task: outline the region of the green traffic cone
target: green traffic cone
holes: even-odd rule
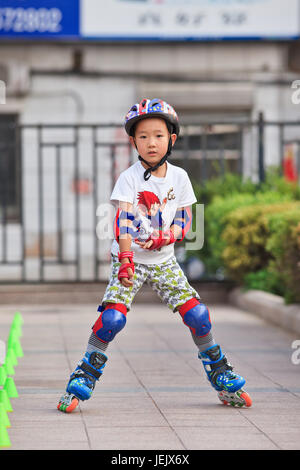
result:
[[[15,385],[14,379],[11,377],[7,377],[4,387],[4,391],[5,389],[9,398],[17,398],[19,395],[17,389]]]
[[[19,341],[19,337],[17,328],[11,327],[7,343],[8,347],[10,347],[12,346],[14,342]]]
[[[24,355],[21,345],[21,344],[17,339],[13,344],[13,346],[12,346],[17,358],[23,357]]]
[[[0,425],[0,448],[6,447],[10,447],[11,446],[11,442],[6,428],[4,425]]]
[[[6,357],[4,365],[5,370],[7,375],[14,375],[15,373],[14,367],[13,367],[11,359],[9,356],[6,356]]]
[[[20,325],[16,325],[12,324],[10,328],[9,338],[10,337],[14,335],[18,338],[22,336],[22,329]]]
[[[6,380],[7,376],[4,366],[1,366],[0,369],[0,386],[3,386]]]
[[[14,316],[13,323],[21,326],[24,322],[23,318],[20,312],[16,312]]]
[[[13,329],[11,329],[8,337],[7,344],[7,348],[12,347],[14,342],[18,340],[18,337],[15,330]]]
[[[10,334],[8,340],[8,348],[13,348],[13,349],[15,353],[16,357],[23,357],[23,352],[20,341],[19,340],[15,330],[13,330]]]
[[[9,358],[13,367],[18,365],[18,362],[16,354],[14,348],[10,346],[8,349],[6,356],[7,357]]]
[[[11,425],[11,424],[4,406],[3,403],[0,403],[0,426],[3,425],[6,427],[10,427]]]
[[[12,412],[13,410],[11,403],[6,390],[2,389],[1,391],[0,389],[0,403],[2,403],[3,404],[6,411],[7,412]]]

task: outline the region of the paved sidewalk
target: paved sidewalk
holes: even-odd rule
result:
[[[234,307],[217,305],[210,308],[214,326],[213,330],[215,338],[222,346],[236,370],[247,378],[247,390],[253,398],[253,406],[248,409],[237,409],[222,405],[207,381],[194,344],[187,327],[183,325],[180,317],[161,304],[139,304],[133,305],[125,328],[108,348],[109,361],[90,401],[82,403],[73,414],[67,415],[56,410],[57,401],[64,390],[67,379],[85,349],[91,326],[98,316],[94,305],[31,305],[17,306],[24,319],[22,345],[25,354],[19,361],[14,378],[20,397],[12,400],[13,412],[9,414],[11,426],[8,430],[12,445],[10,449],[87,449],[154,450],[237,449],[300,449],[300,365],[292,364],[292,342],[298,337]],[[0,308],[0,339],[6,340],[15,309],[11,304]]]

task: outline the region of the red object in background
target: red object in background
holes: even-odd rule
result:
[[[87,195],[91,193],[92,187],[91,182],[89,179],[85,178],[82,178],[77,180],[75,178],[72,182],[71,189],[72,187],[72,192],[76,194]]]
[[[293,147],[289,146],[286,150],[284,157],[283,164],[283,173],[286,180],[290,182],[297,182],[298,180],[298,175],[296,166],[295,161],[295,156]]]

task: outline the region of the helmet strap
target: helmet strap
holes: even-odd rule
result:
[[[144,173],[144,180],[147,181],[151,176],[151,172],[155,171],[166,162],[167,159],[170,155],[172,151],[172,140],[170,136],[167,152],[164,157],[160,160],[161,161],[154,166],[151,166],[148,162],[139,155],[138,154],[138,159],[143,162],[149,167]],[[136,149],[137,147],[135,143]]]

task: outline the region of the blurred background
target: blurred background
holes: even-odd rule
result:
[[[195,253],[186,252],[184,245],[176,247],[179,260],[191,280],[230,280],[284,295],[288,301],[298,301],[300,276],[300,191],[300,6],[297,0],[136,0],[0,0],[0,283],[107,281],[109,271],[111,238],[100,239],[96,235],[96,228],[104,214],[112,220],[113,215],[107,206],[113,185],[120,173],[136,160],[123,128],[123,119],[129,108],[143,98],[162,98],[174,106],[180,118],[182,132],[169,161],[186,169],[191,177],[199,203],[205,204],[205,239],[203,248]]]

